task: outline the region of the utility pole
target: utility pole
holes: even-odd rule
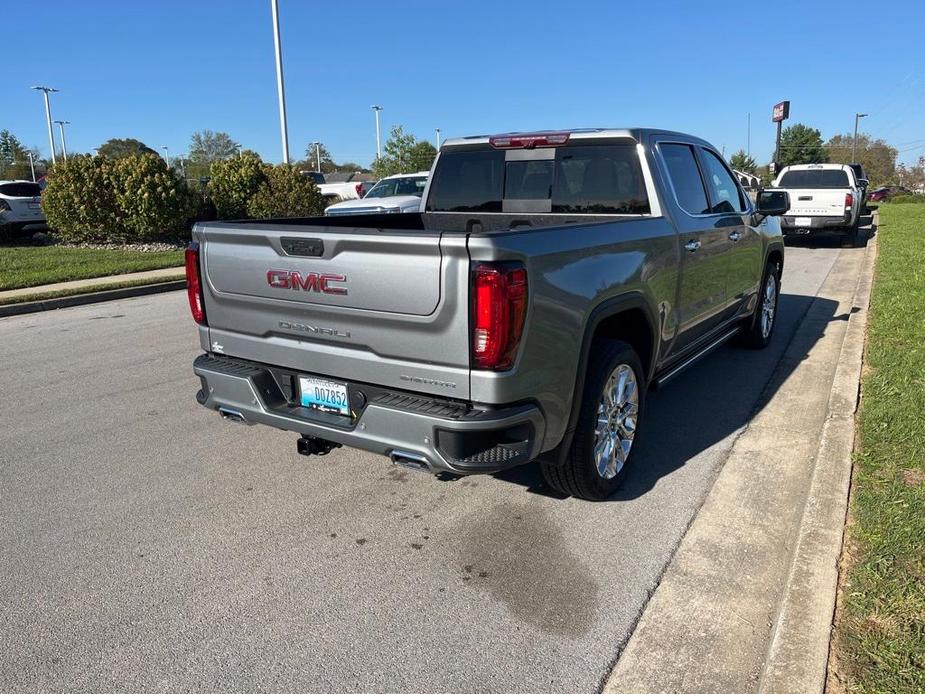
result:
[[[439,150],[441,145],[441,138],[440,140],[441,129],[439,128],[435,128],[436,140],[436,149]]]
[[[61,137],[62,147],[62,152],[64,160],[67,161],[68,156],[66,146],[66,141],[65,136],[64,125],[70,124],[70,121],[56,120],[55,123],[59,125],[59,129]]]
[[[859,119],[867,116],[869,114],[863,113],[856,113],[855,118],[854,135],[852,147],[852,159],[851,163],[857,163],[856,155],[858,136],[858,129]]]
[[[44,92],[44,101],[45,105],[47,126],[51,153],[52,164],[56,164],[56,156],[51,114],[50,108],[49,93],[52,92],[57,92],[60,90],[46,86],[33,86],[32,89]]]
[[[27,151],[27,155],[29,159],[31,171],[32,178],[32,182],[36,181],[34,162],[34,157],[32,151]]]
[[[746,153],[750,158],[750,111],[747,115],[747,142]]]
[[[320,150],[320,142],[316,141],[312,143],[315,147],[316,165],[316,169],[317,173],[321,173]]]
[[[376,132],[376,156],[377,162],[381,157],[381,145],[380,122],[380,113],[383,108],[379,105],[372,105],[371,108],[375,112]]]
[[[164,150],[164,156],[167,168],[169,169],[170,168],[170,164],[168,150],[168,146],[163,146],[160,148]]]
[[[278,0],[271,0],[272,19],[273,24],[277,82],[283,159],[283,163],[290,164],[285,99],[284,82],[282,66],[280,33],[279,28],[279,21]]]

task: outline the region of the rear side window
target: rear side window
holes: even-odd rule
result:
[[[666,167],[679,204],[687,212],[693,214],[709,214],[710,210],[701,176],[692,147],[682,144],[675,144],[661,143],[659,148]]]
[[[744,202],[740,194],[739,189],[732,176],[720,160],[713,152],[700,148],[704,165],[704,178],[706,179],[712,204],[711,213],[742,213],[745,209]]]
[[[518,153],[523,150],[492,150],[450,151],[443,153],[436,169],[427,203],[427,212],[500,212],[594,214],[649,214],[650,207],[635,145],[612,145],[564,146],[548,152],[549,157],[524,159]]]
[[[10,183],[0,184],[0,194],[12,197],[32,197],[39,196],[43,190],[38,184],[29,182]]]
[[[842,169],[812,169],[808,170],[792,170],[784,173],[778,187],[795,189],[804,188],[845,188],[850,187],[847,173]]]

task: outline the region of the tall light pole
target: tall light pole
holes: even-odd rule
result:
[[[164,150],[164,156],[166,164],[168,169],[170,168],[170,164],[168,150],[168,146],[160,146],[162,147],[160,148]]]
[[[316,141],[312,142],[315,148],[316,164],[316,169],[317,173],[321,173],[320,152],[320,142]]]
[[[65,136],[64,125],[70,124],[70,122],[62,120],[55,120],[54,122],[59,125],[59,129],[61,137],[62,147],[62,152],[64,160],[67,161],[68,155],[67,156],[66,141]]]
[[[440,140],[441,129],[439,128],[435,128],[436,144],[436,149],[439,150],[441,145],[441,138]]]
[[[283,163],[290,164],[285,99],[284,82],[282,66],[280,33],[279,28],[279,21],[278,0],[271,0],[272,19],[273,23],[277,81],[281,134],[283,157]]]
[[[57,92],[60,90],[46,86],[33,86],[32,89],[44,92],[44,98],[48,133],[51,153],[52,162],[53,166],[56,162],[55,145],[52,124],[49,96],[49,92]]]
[[[376,156],[377,162],[381,157],[381,146],[380,123],[380,113],[383,108],[379,105],[372,105],[371,108],[375,112],[376,130],[376,140],[377,146],[376,150],[377,152]]]
[[[29,159],[32,177],[32,182],[36,181],[35,173],[34,160],[34,156],[31,151],[27,151],[27,155]]]
[[[855,113],[855,120],[854,135],[852,147],[852,163],[856,163],[856,156],[858,133],[858,127],[859,119],[867,116],[869,114],[863,113]]]

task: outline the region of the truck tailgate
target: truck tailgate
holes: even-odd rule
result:
[[[789,194],[791,207],[786,214],[794,216],[819,217],[831,216],[840,218],[845,212],[845,200],[846,194],[852,192],[848,189],[815,190],[805,189],[786,189]]]
[[[468,306],[468,260],[464,236],[417,231],[389,231],[330,227],[215,223],[198,227],[195,235],[200,242],[209,339],[214,352],[332,377],[465,399],[469,394]]]

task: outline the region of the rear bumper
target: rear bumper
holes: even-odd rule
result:
[[[194,361],[194,371],[202,383],[196,400],[205,407],[218,411],[226,418],[250,424],[263,424],[388,456],[408,458],[425,463],[431,471],[463,474],[495,472],[527,462],[537,456],[545,433],[545,420],[539,408],[532,404],[495,407],[477,405],[346,381],[353,415],[349,417],[300,407],[294,389],[297,372],[239,359],[203,354]]]
[[[791,233],[819,231],[839,229],[843,229],[851,224],[851,214],[846,214],[841,216],[821,216],[801,217],[788,215],[781,217],[781,228],[784,233]],[[809,225],[802,224],[798,226],[795,221],[798,219],[808,219],[810,223]]]

